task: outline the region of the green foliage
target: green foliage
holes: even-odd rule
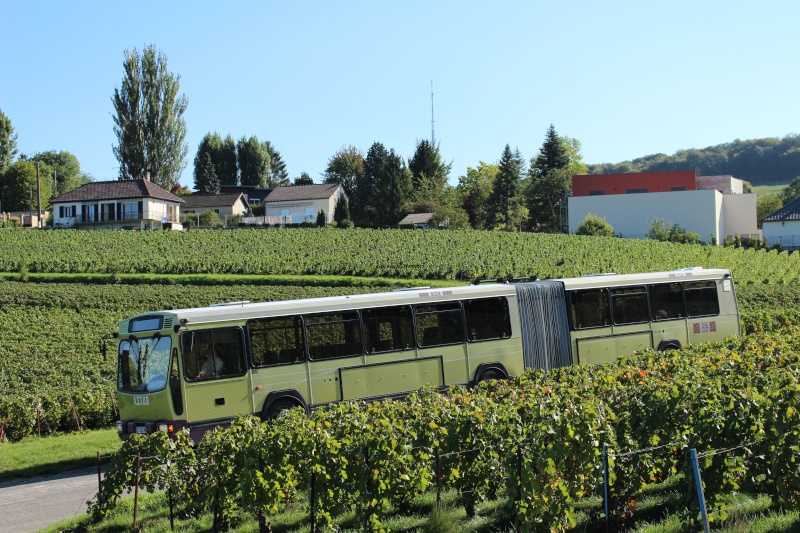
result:
[[[508,143],[505,147],[498,166],[498,172],[494,180],[493,187],[488,203],[489,216],[493,227],[500,225],[510,230],[515,230],[524,219],[518,194],[520,189],[520,183],[524,162],[519,151],[512,153]]]
[[[3,113],[2,109],[0,109],[0,178],[3,173],[14,161],[18,153],[17,144],[18,136],[14,131],[11,121],[8,116]]]
[[[57,191],[59,195],[63,194],[88,183],[91,181],[91,177],[87,174],[81,171],[80,164],[76,156],[67,151],[45,151],[24,158],[33,162],[39,162],[41,166],[40,173],[43,183],[47,182],[52,185],[55,177]],[[43,204],[46,199],[49,205],[49,196],[45,197],[43,194]]]
[[[283,160],[279,151],[272,145],[270,141],[263,141],[262,146],[270,156],[270,161],[268,175],[268,183],[270,187],[275,187],[288,185],[289,181],[288,173],[286,169],[286,164]]]
[[[364,171],[364,157],[362,151],[353,146],[344,146],[329,159],[326,169],[323,174],[323,182],[327,184],[338,183],[343,185],[345,192],[349,199],[353,200],[358,178]]]
[[[325,213],[322,209],[318,213],[316,221],[316,225],[319,227],[325,227],[327,223],[327,221]]]
[[[199,215],[198,220],[201,227],[209,228],[214,227],[222,225],[221,224],[220,216],[213,210],[209,210],[205,211]]]
[[[455,490],[468,513],[478,501],[504,490],[510,515],[524,530],[563,531],[577,526],[576,504],[594,495],[601,475],[601,446],[607,443],[610,453],[610,503],[615,529],[624,529],[624,519],[635,512],[648,486],[679,473],[677,492],[691,494],[693,481],[686,458],[689,447],[703,455],[701,466],[708,505],[715,520],[725,519],[728,493],[738,491],[766,493],[781,505],[794,508],[800,498],[800,477],[796,465],[800,418],[800,330],[795,328],[767,335],[736,338],[665,354],[648,351],[606,365],[565,367],[548,372],[530,371],[509,382],[486,383],[469,392],[456,386],[445,396],[428,387],[399,402],[345,402],[322,407],[309,417],[299,408],[273,422],[261,423],[251,417],[236,418],[229,430],[211,432],[193,448],[183,432],[174,442],[159,433],[145,438],[134,436],[113,459],[91,511],[97,519],[106,516],[123,490],[131,486],[136,455],[159,458],[143,465],[143,484],[150,489],[170,487],[188,514],[213,513],[215,528],[223,528],[244,511],[268,520],[304,493],[312,497],[318,525],[332,527],[334,517],[350,511],[359,531],[384,531],[389,510],[406,508],[414,498],[433,488],[439,478],[444,490]],[[653,448],[647,453],[625,453]]]
[[[363,165],[363,173],[357,176],[354,196],[358,211],[354,211],[359,221],[366,224],[382,226],[390,226],[395,224],[400,220],[403,207],[411,200],[412,186],[411,175],[402,157],[395,153],[394,149],[388,150],[380,143],[376,142],[371,146]]]
[[[415,151],[408,163],[409,170],[410,170],[414,189],[417,190],[424,179],[432,181],[431,187],[440,191],[446,186],[451,168],[451,164],[447,164],[443,162],[438,144],[434,144],[425,139],[417,140]]]
[[[256,136],[251,136],[247,138],[243,136],[237,143],[237,163],[239,170],[240,184],[261,187],[268,187],[269,183],[270,156],[269,152]]]
[[[350,216],[349,203],[347,199],[344,194],[340,194],[337,200],[336,205],[334,210],[334,214],[333,218],[335,222],[340,223],[346,220],[350,221]]]
[[[112,150],[120,164],[120,179],[131,180],[144,178],[148,172],[152,181],[167,190],[178,181],[185,166],[188,147],[185,141],[186,125],[183,115],[188,105],[188,100],[184,94],[178,95],[181,79],[167,69],[167,56],[153,45],[144,48],[141,54],[136,50],[126,51],[123,65],[125,73],[120,88],[115,89],[112,99],[114,107],[113,121],[117,144]]]
[[[0,175],[0,187],[4,187],[2,195],[3,202],[2,210],[6,212],[13,211],[26,211],[38,209],[37,182],[36,164],[26,159],[18,159]],[[40,181],[42,205],[43,209],[47,208],[52,194],[52,180],[44,179]]]
[[[605,217],[601,217],[588,213],[575,230],[576,235],[602,236],[613,237],[614,233],[612,226],[607,221]]]
[[[783,202],[780,196],[773,194],[757,195],[756,203],[758,228],[761,229],[763,218],[773,213],[783,207]],[[798,182],[798,186],[800,189],[800,182]],[[798,196],[800,196],[800,191],[798,191]]]
[[[468,167],[466,175],[459,177],[459,183],[456,189],[456,194],[459,200],[459,204],[467,214],[470,225],[475,229],[491,229],[493,225],[493,218],[490,203],[490,195],[494,188],[494,182],[499,170],[498,165],[489,165],[480,161],[478,168]]]
[[[781,200],[784,206],[800,197],[800,176],[797,176],[792,180],[790,184],[783,189],[781,193]]]
[[[699,244],[699,234],[693,231],[683,229],[677,224],[672,224],[662,219],[654,218],[648,231],[647,238],[655,241],[670,242],[684,244]]]
[[[293,185],[313,185],[314,183],[313,179],[306,172],[302,172],[301,175],[294,180]]]
[[[217,176],[211,156],[209,152],[202,152],[198,151],[197,157],[195,158],[194,183],[195,189],[202,194],[219,194],[220,186],[220,181]]]
[[[694,169],[701,176],[725,175],[729,174],[757,185],[789,183],[797,174],[797,170],[800,166],[800,136],[793,134],[780,138],[768,138],[748,140],[740,140],[700,149],[681,150],[670,156],[663,154],[655,154],[615,164],[589,165],[589,172],[593,174],[635,172],[681,170]]]

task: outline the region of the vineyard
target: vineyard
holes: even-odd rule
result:
[[[197,230],[186,232],[47,231],[0,230],[0,272],[123,273],[185,274],[189,273],[339,275],[442,279],[537,275],[541,278],[566,277],[605,272],[626,273],[665,270],[695,266],[729,268],[739,284],[792,284],[800,279],[800,255],[712,246],[688,245],[627,239],[520,233],[466,231],[337,230],[333,229],[269,230],[239,229],[227,231]]]
[[[212,512],[214,530],[222,530],[248,516],[259,516],[261,523],[307,496],[312,525],[330,526],[334,516],[350,511],[360,530],[380,531],[390,509],[404,509],[419,494],[436,489],[455,490],[469,515],[478,501],[503,495],[508,501],[511,519],[523,530],[560,531],[575,526],[575,505],[596,493],[601,485],[601,446],[606,443],[615,459],[609,462],[610,508],[616,531],[637,511],[637,500],[647,486],[680,474],[678,493],[692,494],[693,474],[689,471],[688,448],[700,451],[707,500],[714,520],[725,520],[729,494],[734,491],[767,494],[777,505],[795,509],[800,499],[800,471],[797,467],[800,428],[800,330],[796,327],[780,332],[736,338],[664,354],[649,352],[626,358],[614,364],[562,368],[547,374],[532,370],[509,383],[497,382],[469,391],[456,387],[446,397],[425,389],[405,401],[364,404],[349,402],[323,408],[308,417],[299,409],[267,425],[250,418],[239,418],[229,430],[213,433],[193,447],[184,433],[175,442],[160,434],[129,440],[114,458],[91,510],[97,520],[107,515],[124,489],[134,486],[137,456],[143,457],[141,479],[144,486],[169,490],[182,518]],[[644,449],[648,452],[634,456],[625,452]]]
[[[8,282],[0,282],[0,388],[6,392],[0,397],[0,421],[8,438],[15,440],[36,432],[38,425],[43,433],[106,426],[116,420],[114,393],[116,354],[114,344],[109,344],[106,358],[101,357],[99,345],[103,336],[115,330],[122,318],[149,310],[201,306],[218,302],[243,300],[262,301],[351,294],[381,289],[361,287],[212,286],[39,283]],[[800,285],[746,285],[736,287],[744,325],[749,332],[772,331],[800,321]]]

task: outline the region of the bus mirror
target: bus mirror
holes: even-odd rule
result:
[[[194,332],[186,332],[181,335],[182,347],[183,353],[193,352]]]

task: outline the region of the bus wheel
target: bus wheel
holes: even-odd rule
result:
[[[285,415],[290,410],[300,406],[300,404],[290,399],[281,399],[272,404],[265,416],[261,416],[265,421],[278,419]]]
[[[494,370],[487,370],[481,374],[480,379],[479,377],[478,383],[495,380],[507,379],[500,371]]]

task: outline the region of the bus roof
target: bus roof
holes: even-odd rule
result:
[[[182,323],[187,325],[229,321],[244,321],[252,318],[339,311],[377,307],[431,303],[442,301],[516,295],[515,284],[497,283],[484,283],[477,285],[469,285],[444,288],[430,288],[422,287],[399,291],[254,303],[242,302],[231,302],[224,305],[213,305],[205,307],[142,313],[123,321],[122,327],[133,318],[155,314],[173,317],[175,324]],[[621,286],[676,281],[721,279],[730,276],[730,271],[725,269],[705,269],[698,267],[671,271],[650,273],[593,275],[576,278],[546,280],[563,282],[566,290],[610,286]]]

